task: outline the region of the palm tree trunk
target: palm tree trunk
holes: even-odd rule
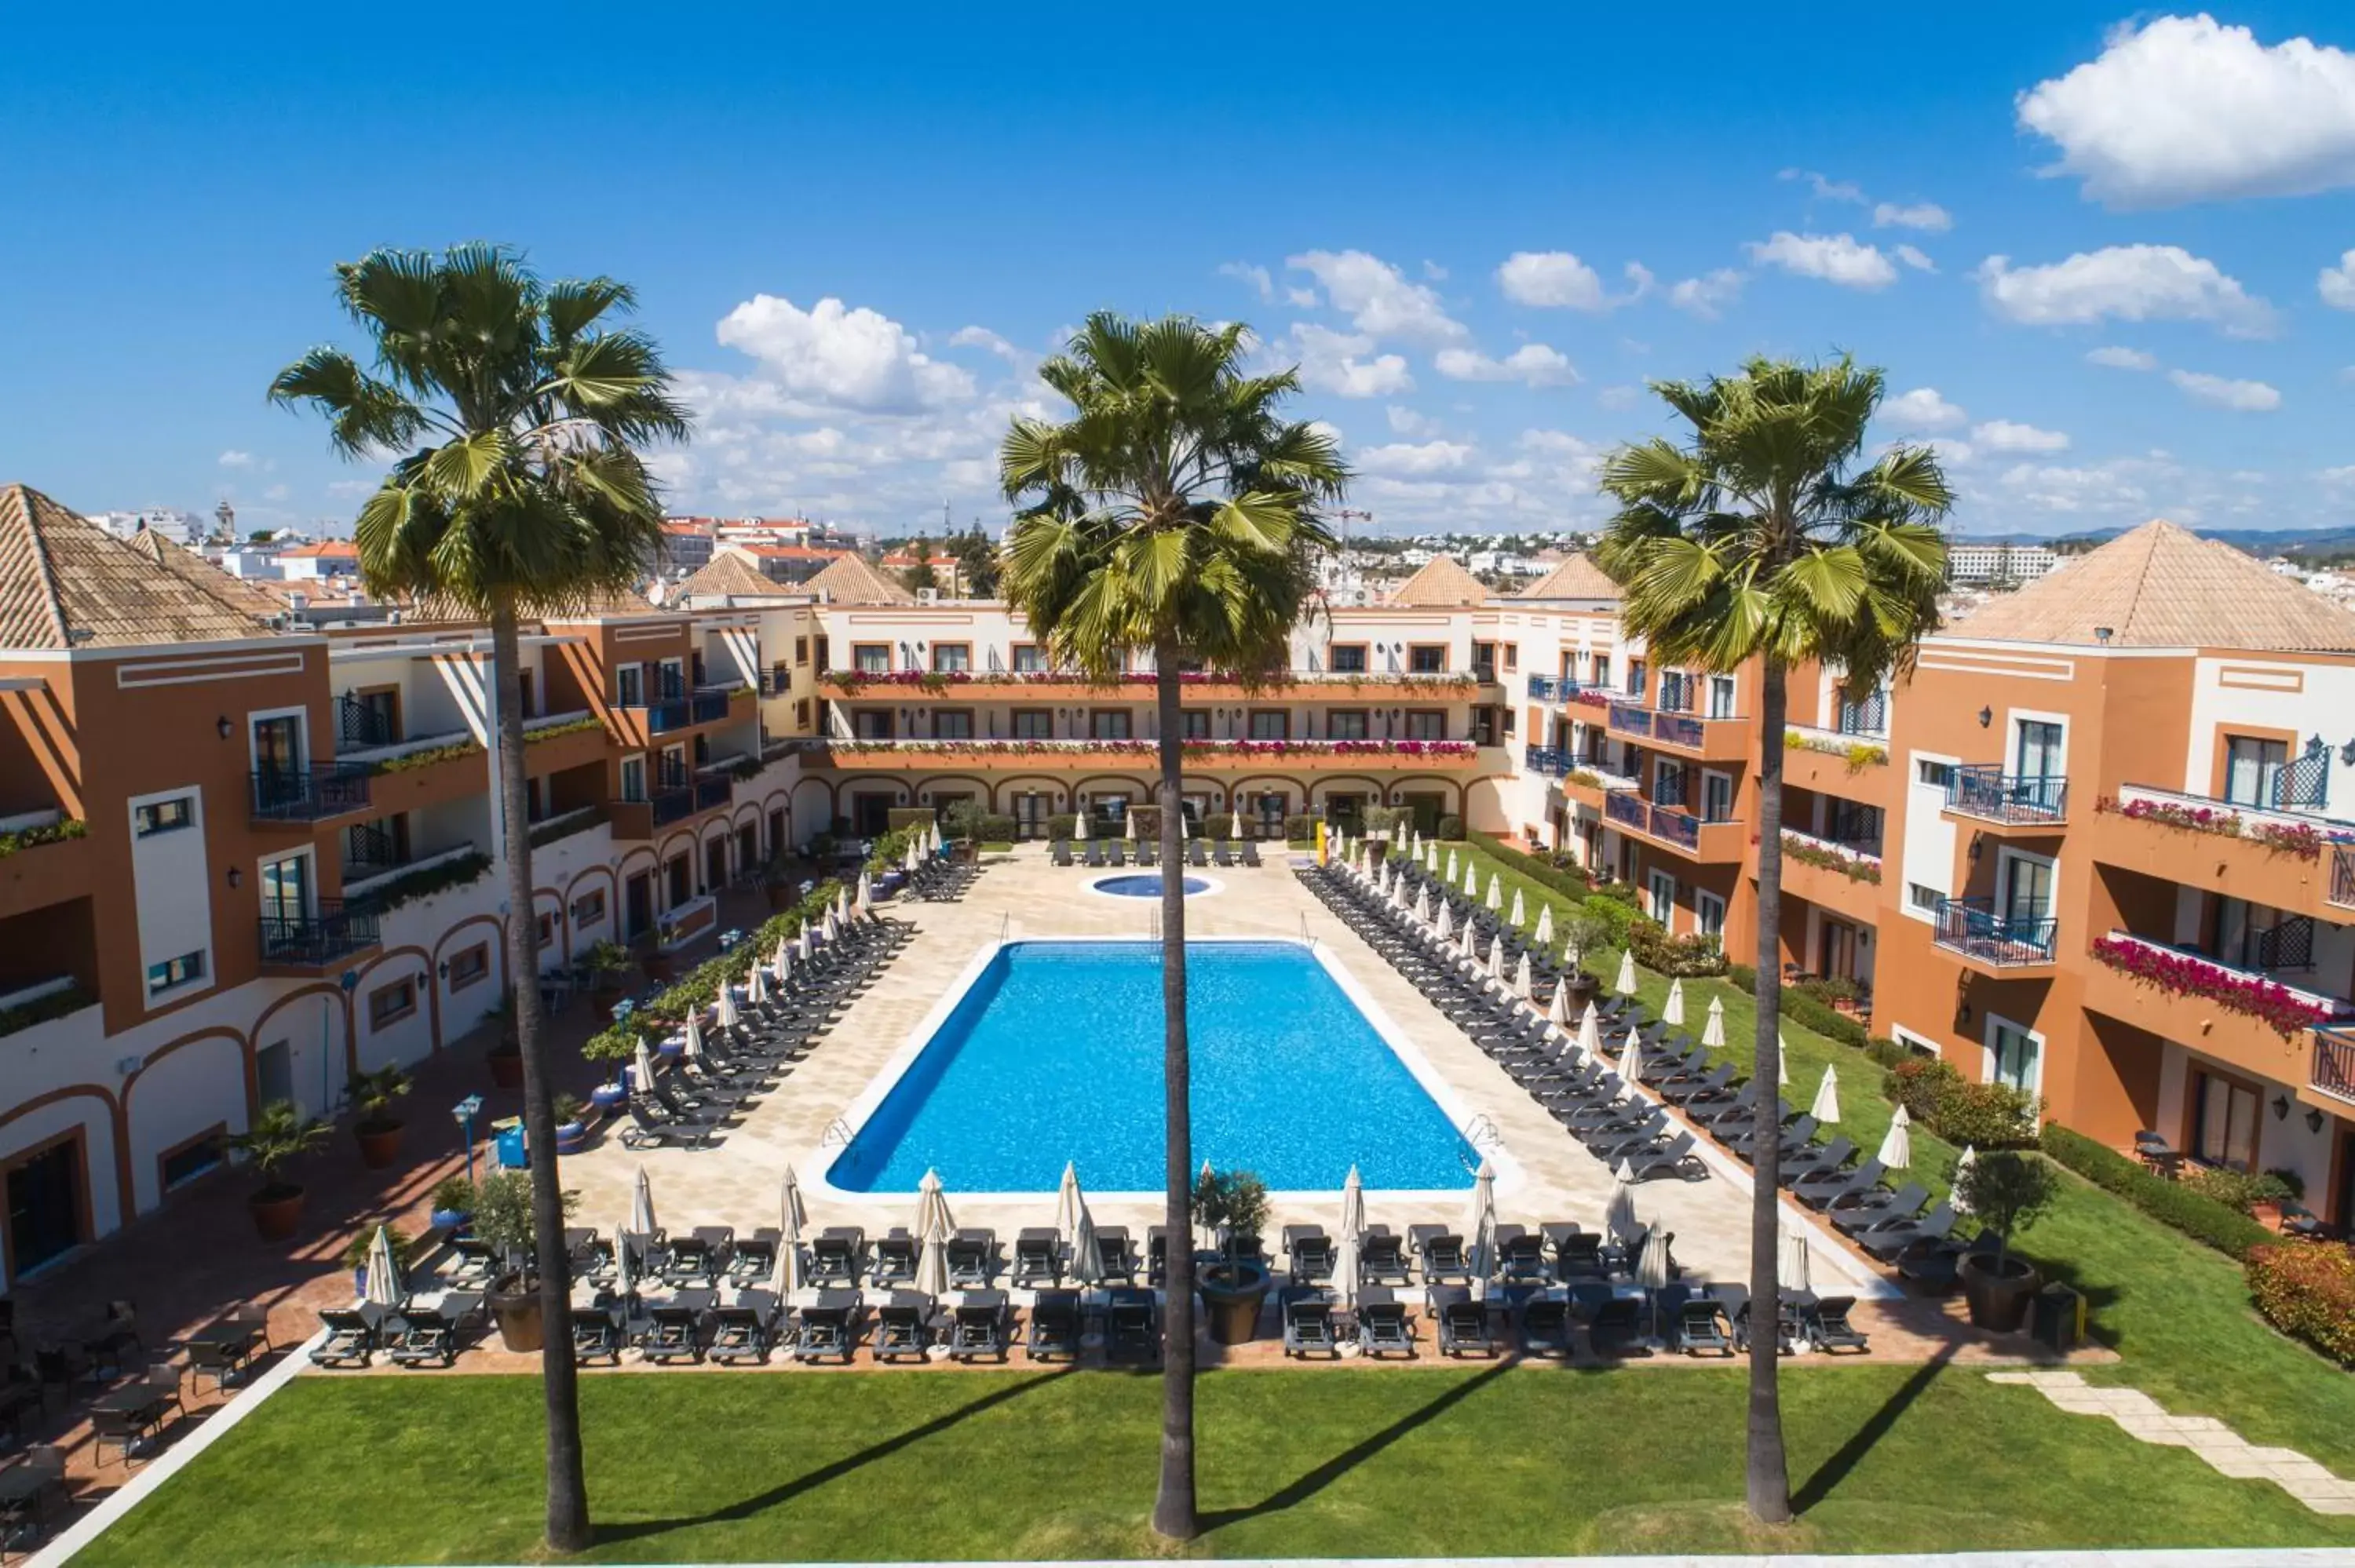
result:
[[[1182,815],[1182,747],[1178,653],[1173,639],[1164,637],[1155,646],[1162,806],[1158,826],[1162,882],[1163,992],[1165,1014],[1165,1244],[1166,1260],[1164,1390],[1160,1479],[1151,1525],[1163,1537],[1182,1541],[1197,1535],[1194,1425],[1194,1264],[1191,1217],[1190,1069],[1187,1014]]]
[[[1780,1414],[1778,1380],[1779,1139],[1775,1119],[1762,1113],[1753,1154],[1753,1193],[1752,1220],[1750,1371],[1746,1453],[1746,1489],[1749,1510],[1761,1523],[1785,1523],[1791,1516],[1787,1467]],[[1764,663],[1761,708],[1761,765],[1758,805],[1757,940],[1754,995],[1757,1003],[1753,1069],[1763,1108],[1780,1104],[1780,898],[1786,672],[1780,661],[1769,657]]]
[[[503,849],[508,875],[507,969],[513,991],[524,1084],[524,1118],[532,1188],[536,1267],[543,1328],[542,1371],[546,1413],[547,1545],[567,1554],[587,1548],[591,1538],[570,1319],[570,1276],[557,1159],[553,1090],[545,1053],[527,794],[526,747],[517,614],[511,606],[501,606],[492,616],[494,677],[496,683],[496,779],[501,803]]]

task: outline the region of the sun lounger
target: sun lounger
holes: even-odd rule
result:
[[[677,1361],[701,1362],[703,1356],[701,1328],[702,1313],[697,1308],[667,1303],[654,1306],[648,1310],[649,1325],[638,1340],[642,1358],[649,1363],[660,1365]]]
[[[1283,1351],[1285,1358],[1323,1355],[1338,1359],[1339,1348],[1335,1332],[1332,1304],[1318,1292],[1287,1291],[1282,1299]]]
[[[1849,1171],[1832,1170],[1796,1179],[1790,1184],[1794,1196],[1811,1208],[1825,1210],[1846,1199],[1880,1190],[1880,1182],[1887,1169],[1876,1157]]]
[[[836,1226],[824,1229],[810,1245],[810,1278],[815,1285],[855,1286],[863,1272],[865,1261],[865,1239],[862,1228]]]
[[[1775,1316],[1775,1330],[1779,1349],[1786,1354],[1795,1352],[1804,1340],[1806,1332],[1806,1313],[1810,1302],[1797,1292],[1785,1291],[1778,1301]],[[1745,1294],[1732,1314],[1737,1351],[1748,1351],[1757,1316],[1753,1302]]]
[[[633,1097],[627,1108],[631,1122],[620,1128],[621,1142],[627,1149],[670,1147],[696,1149],[709,1147],[715,1129],[709,1123],[679,1121],[641,1097]]]
[[[1187,864],[1194,868],[1208,868],[1208,860],[1205,846],[1199,839],[1189,840],[1187,845]]]
[[[1212,850],[1211,860],[1217,867],[1227,868],[1234,866],[1236,863],[1227,840],[1220,840],[1215,842]]]
[[[1246,868],[1259,868],[1263,863],[1255,842],[1246,841],[1241,844],[1240,852],[1241,863]]]
[[[1859,1194],[1854,1202],[1836,1203],[1827,1213],[1834,1227],[1850,1237],[1881,1226],[1911,1223],[1928,1202],[1927,1189],[1919,1182],[1908,1182],[1894,1192],[1878,1195]]]
[[[1331,1280],[1337,1261],[1334,1245],[1319,1225],[1308,1224],[1284,1225],[1281,1235],[1287,1259],[1289,1279],[1295,1286],[1324,1285]]]
[[[1808,1176],[1839,1171],[1855,1151],[1853,1141],[1843,1136],[1808,1149],[1786,1154],[1781,1164],[1781,1176],[1785,1187],[1792,1187]]]
[[[1606,1238],[1601,1234],[1581,1232],[1558,1237],[1556,1245],[1556,1266],[1559,1277],[1565,1281],[1579,1278],[1602,1279],[1607,1275],[1608,1269],[1604,1253]]]
[[[1494,1356],[1497,1350],[1489,1330],[1488,1311],[1486,1302],[1474,1300],[1468,1287],[1459,1285],[1439,1285],[1426,1287],[1426,1307],[1436,1324],[1439,1349],[1443,1356],[1454,1357],[1468,1354]]]
[[[1053,1286],[1060,1283],[1061,1276],[1061,1244],[1060,1232],[1049,1227],[1027,1227],[1018,1233],[1009,1283],[1017,1287]]]
[[[914,1281],[920,1258],[920,1245],[904,1227],[894,1227],[876,1242],[870,1279],[878,1287],[908,1285]]]
[[[1643,1297],[1614,1295],[1594,1300],[1588,1321],[1590,1343],[1597,1356],[1608,1359],[1653,1353],[1647,1340],[1650,1331],[1648,1303]]]
[[[773,1278],[780,1247],[783,1244],[782,1233],[774,1227],[762,1227],[749,1238],[737,1239],[730,1249],[726,1273],[727,1283],[740,1289],[761,1286]]]
[[[1872,1227],[1855,1234],[1854,1239],[1873,1259],[1889,1264],[1914,1250],[1946,1241],[1958,1216],[1949,1202],[1943,1202],[1920,1221]]]
[[[1573,1330],[1567,1301],[1546,1297],[1532,1297],[1520,1308],[1519,1334],[1523,1353],[1534,1357],[1568,1357],[1573,1350]]]
[[[1686,1355],[1714,1354],[1730,1358],[1735,1353],[1730,1319],[1726,1316],[1721,1300],[1707,1292],[1689,1292],[1674,1302],[1664,1302],[1662,1308],[1671,1327],[1671,1343],[1676,1351]]]
[[[1682,1180],[1701,1180],[1709,1175],[1708,1168],[1698,1154],[1696,1136],[1689,1131],[1680,1131],[1665,1144],[1624,1155],[1634,1180],[1640,1181],[1661,1176],[1673,1176]]]
[[[726,1253],[733,1239],[731,1227],[698,1227],[686,1236],[673,1239],[662,1274],[663,1280],[675,1287],[711,1287],[723,1269]]]
[[[367,1366],[378,1343],[376,1325],[357,1308],[329,1308],[320,1311],[320,1321],[327,1335],[311,1351],[311,1360],[316,1366]]]
[[[947,1351],[951,1359],[967,1362],[987,1357],[1002,1362],[1008,1359],[1011,1314],[1007,1298],[1001,1290],[987,1289],[968,1291],[964,1300],[953,1308]]]
[[[1470,1277],[1463,1237],[1446,1226],[1428,1224],[1409,1226],[1409,1248],[1420,1260],[1425,1284],[1468,1283]]]
[[[945,1244],[945,1259],[951,1286],[960,1289],[982,1289],[989,1287],[996,1272],[997,1250],[994,1229],[959,1229]]]
[[[1407,1257],[1403,1240],[1391,1233],[1386,1225],[1369,1226],[1360,1242],[1359,1275],[1361,1282],[1369,1285],[1409,1285],[1412,1281],[1412,1272]]]
[[[616,1366],[628,1341],[624,1325],[625,1307],[606,1293],[601,1293],[598,1303],[589,1308],[576,1308],[570,1315],[574,1364],[585,1365],[599,1359]]]
[[[392,1312],[385,1320],[381,1340],[389,1360],[398,1366],[411,1367],[434,1365],[446,1368],[454,1363],[462,1321],[481,1309],[481,1297],[470,1293],[450,1292],[435,1307],[409,1307]]]
[[[822,1289],[816,1303],[800,1309],[793,1353],[797,1361],[809,1361],[832,1359],[847,1365],[854,1358],[862,1301],[858,1291],[845,1289]]]
[[[1106,864],[1103,841],[1091,839],[1083,856],[1083,864],[1090,868],[1103,868]]]
[[[1541,1234],[1518,1224],[1500,1224],[1496,1227],[1494,1250],[1497,1278],[1507,1287],[1542,1286],[1550,1281],[1550,1276],[1544,1260],[1544,1239]]]
[[[1365,1287],[1356,1311],[1358,1334],[1362,1351],[1370,1358],[1390,1355],[1413,1356],[1413,1332],[1408,1309],[1387,1287]]]
[[[1157,1307],[1151,1291],[1126,1287],[1112,1291],[1106,1308],[1106,1361],[1135,1360],[1156,1363],[1160,1357],[1160,1334]]]
[[[1115,839],[1109,842],[1105,848],[1106,858],[1111,868],[1119,869],[1124,867],[1128,863],[1124,841]]]
[[[1805,1314],[1807,1336],[1817,1349],[1829,1352],[1850,1351],[1861,1353],[1869,1351],[1867,1336],[1850,1323],[1849,1315],[1855,1304],[1854,1297],[1843,1295],[1820,1298]]]
[[[1096,1229],[1094,1237],[1100,1274],[1106,1285],[1134,1285],[1137,1264],[1125,1227],[1101,1226]]]
[[[871,1349],[874,1361],[884,1362],[911,1358],[922,1361],[931,1341],[930,1323],[935,1308],[932,1298],[915,1291],[893,1290],[877,1312],[877,1328]]]
[[[709,1315],[712,1332],[707,1351],[708,1360],[723,1364],[761,1364],[766,1362],[772,1345],[778,1306],[767,1291],[749,1291],[736,1305],[715,1307]]]
[[[1056,839],[1050,843],[1050,852],[1051,863],[1059,867],[1069,868],[1074,864],[1071,842],[1068,839]]]
[[[1080,1293],[1060,1288],[1039,1291],[1029,1313],[1026,1353],[1030,1361],[1044,1362],[1059,1358],[1074,1361],[1081,1356],[1083,1334],[1083,1319]]]

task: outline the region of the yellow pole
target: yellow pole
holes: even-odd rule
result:
[[[1316,824],[1315,834],[1315,853],[1317,864],[1321,867],[1327,863],[1327,824],[1320,821]]]

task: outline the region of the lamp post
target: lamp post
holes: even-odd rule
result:
[[[484,1106],[480,1095],[469,1095],[453,1107],[453,1114],[461,1129],[467,1179],[470,1184],[474,1181],[473,1152],[473,1127]]]

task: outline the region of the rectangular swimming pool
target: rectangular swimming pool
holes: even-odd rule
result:
[[[1000,947],[866,1117],[826,1173],[830,1185],[848,1192],[912,1192],[930,1167],[951,1192],[1052,1192],[1069,1160],[1091,1192],[1152,1192],[1162,1188],[1162,1003],[1159,947],[1154,943],[1021,941]],[[1253,1171],[1273,1191],[1337,1190],[1353,1163],[1369,1189],[1459,1190],[1470,1187],[1478,1159],[1425,1086],[1310,948],[1291,943],[1218,940],[1188,943],[1188,1012],[1193,1096],[1193,1164]]]

